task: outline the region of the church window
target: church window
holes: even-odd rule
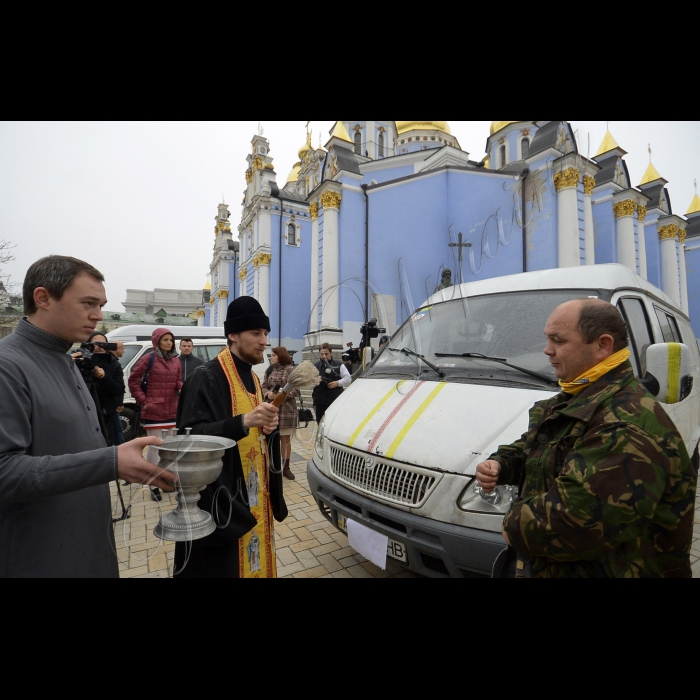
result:
[[[383,133],[380,133],[378,139],[378,158],[384,158],[385,137]]]
[[[362,136],[360,131],[356,131],[354,139],[355,147],[355,154],[360,155],[362,154]]]
[[[507,157],[506,146],[505,144],[499,147],[499,157],[500,167],[505,167],[507,164]]]
[[[530,140],[527,138],[523,138],[521,142],[521,155],[523,161],[529,157],[530,149]]]
[[[299,247],[301,243],[301,240],[299,236],[300,228],[296,223],[292,222],[288,224],[287,230],[286,243],[288,246]]]

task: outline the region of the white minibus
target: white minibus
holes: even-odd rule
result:
[[[476,467],[503,445],[514,443],[528,428],[529,409],[537,402],[552,397],[559,389],[544,351],[546,320],[558,305],[577,298],[600,298],[618,306],[629,327],[631,360],[637,374],[661,403],[677,426],[697,469],[700,434],[700,354],[689,319],[667,295],[622,265],[601,265],[527,273],[465,284],[433,295],[399,330],[388,345],[358,380],[330,407],[320,425],[312,459],[308,462],[308,483],[322,514],[336,527],[345,532],[350,519],[389,540],[388,557],[419,574],[431,577],[476,578],[490,575],[495,558],[505,545],[501,533],[502,521],[512,505],[506,496],[497,505],[481,496],[475,480]],[[683,353],[680,365],[668,361],[672,349]]]

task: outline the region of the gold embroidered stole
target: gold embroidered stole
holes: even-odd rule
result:
[[[270,500],[269,467],[267,441],[261,429],[251,427],[249,436],[237,443],[242,463],[250,510],[258,522],[257,526],[239,541],[239,578],[277,578],[273,517]],[[231,392],[233,416],[249,413],[263,402],[262,390],[258,377],[253,373],[257,394],[250,394],[246,389],[241,379],[230,350],[226,347],[220,354],[218,358],[229,383]]]

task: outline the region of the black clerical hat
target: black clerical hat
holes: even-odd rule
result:
[[[228,307],[227,318],[224,326],[226,337],[232,334],[237,334],[245,331],[261,329],[266,329],[269,333],[271,330],[270,320],[257,300],[252,297],[243,296],[234,300]]]

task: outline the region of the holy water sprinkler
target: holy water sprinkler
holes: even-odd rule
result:
[[[280,391],[277,397],[273,402],[274,406],[279,407],[284,403],[289,393],[295,389],[316,386],[322,381],[317,368],[310,361],[304,361],[292,371],[289,377],[287,385]]]

